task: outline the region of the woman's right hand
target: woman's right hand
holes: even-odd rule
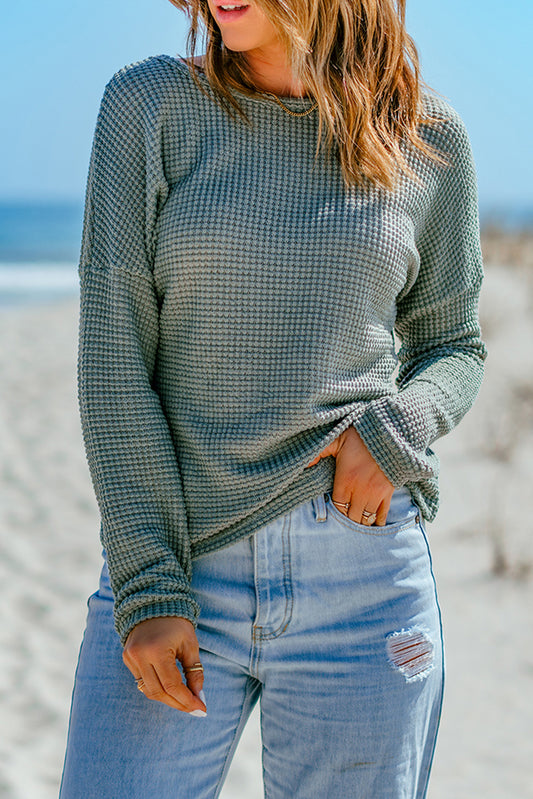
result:
[[[186,686],[183,681],[175,660],[180,662],[184,670],[200,662],[198,641],[193,624],[187,618],[169,616],[149,619],[139,623],[130,631],[124,647],[123,656],[124,662],[136,680],[142,679],[144,684],[142,691],[147,698],[159,701],[173,708],[200,716],[206,714],[205,702],[199,698],[203,685],[203,671],[191,671],[186,676]]]

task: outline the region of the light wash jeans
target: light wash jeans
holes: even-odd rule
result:
[[[443,673],[441,626],[429,551],[419,511],[404,488],[395,492],[386,527],[363,527],[340,514],[326,494],[302,505],[243,540],[194,560],[192,586],[202,610],[197,632],[205,672],[206,718],[196,718],[143,697],[122,660],[121,647],[113,626],[113,600],[105,564],[99,590],[89,598],[88,622],[77,667],[61,799],[213,799],[218,796],[244,726],[256,701],[260,700],[265,795],[267,799],[410,799],[425,797],[441,708]]]

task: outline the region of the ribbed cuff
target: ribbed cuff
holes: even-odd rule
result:
[[[132,629],[141,622],[153,618],[174,616],[188,619],[196,629],[197,624],[197,620],[200,614],[200,608],[194,599],[184,599],[171,600],[144,605],[125,615],[119,613],[115,615],[115,626],[123,647],[127,638]]]
[[[438,475],[438,461],[433,453],[426,452],[422,455],[414,449],[402,436],[397,426],[393,423],[385,407],[370,407],[352,423],[364,442],[372,456],[387,478],[395,488],[400,488],[409,482],[424,479],[430,479]]]

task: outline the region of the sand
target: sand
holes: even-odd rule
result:
[[[530,281],[524,272],[492,266],[487,271],[481,316],[490,350],[486,380],[476,407],[452,434],[436,446],[443,459],[443,501],[438,520],[428,529],[445,628],[447,655],[447,684],[443,717],[429,799],[533,798],[533,640],[530,621],[533,604],[533,490],[533,361]],[[0,422],[2,478],[0,492],[0,580],[3,590],[0,660],[1,681],[0,794],[1,799],[51,799],[57,797],[74,669],[85,617],[87,596],[95,589],[100,563],[97,510],[83,453],[75,393],[77,301],[65,300],[48,306],[3,310],[0,322]],[[254,713],[245,731],[222,795],[223,799],[257,799],[261,798],[259,715]]]

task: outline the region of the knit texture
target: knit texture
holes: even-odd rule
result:
[[[419,180],[403,176],[393,192],[371,186],[346,188],[335,153],[316,155],[318,112],[299,118],[289,115],[270,97],[236,92],[250,123],[232,117],[214,100],[205,76],[200,76],[208,95],[199,90],[182,60],[160,55],[120,70],[107,85],[97,122],[89,173],[80,268],[81,298],[78,372],[81,419],[89,465],[102,519],[101,536],[110,567],[117,630],[123,643],[136,623],[155,616],[178,615],[196,622],[200,610],[189,590],[195,557],[230,544],[333,486],[334,460],[328,457],[309,469],[306,465],[347,427],[354,424],[378,464],[396,488],[406,484],[427,519],[433,519],[438,507],[438,458],[429,447],[457,423],[474,401],[480,384],[485,354],[478,323],[477,304],[482,275],[475,174],[470,144],[461,119],[445,101],[426,94],[424,102],[439,124],[421,127],[424,138],[448,158],[448,166],[437,165],[406,144],[404,150]],[[292,110],[305,110],[312,102],[305,98],[285,98]]]

